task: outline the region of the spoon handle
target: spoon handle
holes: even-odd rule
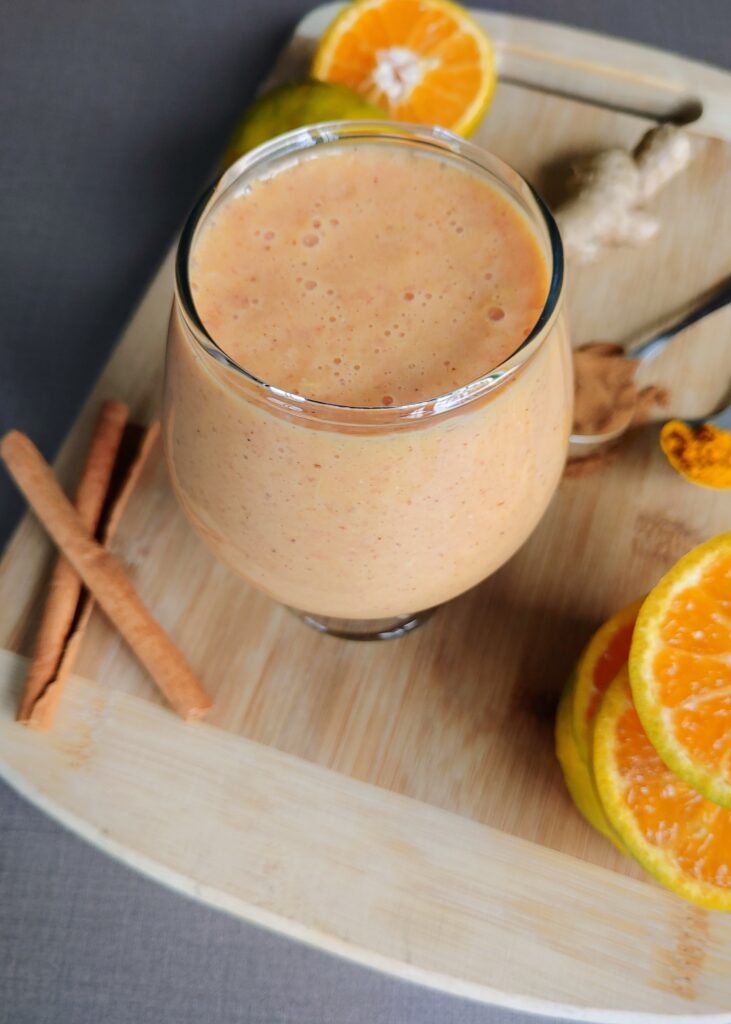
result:
[[[731,277],[728,277],[719,285],[703,296],[698,304],[694,306],[677,320],[673,320],[670,324],[666,322],[658,332],[653,332],[651,336],[629,345],[626,350],[626,354],[633,358],[643,360],[652,358],[656,355],[679,333],[688,327],[731,302]]]

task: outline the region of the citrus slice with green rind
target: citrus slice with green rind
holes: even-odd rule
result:
[[[580,755],[587,763],[591,763],[591,736],[592,722],[604,693],[621,668],[627,663],[635,621],[642,603],[641,598],[613,615],[596,631],[582,653],[576,668],[576,683],[573,707],[573,729]]]
[[[674,775],[657,753],[644,730],[634,706],[628,676],[624,670],[605,692],[595,722],[593,741],[594,777],[606,816],[634,858],[658,881],[679,895],[710,909],[731,911],[731,812],[711,802]]]
[[[556,714],[555,725],[555,749],[567,789],[576,807],[589,824],[610,840],[621,849],[621,843],[609,824],[596,792],[590,769],[580,755],[574,737],[572,725],[572,704],[574,697],[574,677],[566,685],[560,699]]]
[[[731,533],[725,533],[695,548],[661,579],[643,604],[635,626],[629,660],[629,673],[635,707],[645,730],[663,760],[673,772],[708,799],[731,809]]]

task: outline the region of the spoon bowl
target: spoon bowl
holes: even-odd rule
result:
[[[618,358],[634,359],[639,363],[651,360],[671,342],[683,330],[731,302],[731,276],[699,298],[690,308],[675,314],[646,334],[623,345],[624,352]],[[569,458],[583,458],[593,453],[600,447],[616,440],[624,434],[631,425],[634,413],[634,409],[628,409],[626,421],[615,426],[610,430],[597,433],[582,433],[574,432],[570,435]],[[692,425],[699,425],[705,420],[687,421]],[[717,415],[723,415],[729,412],[729,407]]]

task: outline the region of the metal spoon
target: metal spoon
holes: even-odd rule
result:
[[[731,276],[699,298],[698,303],[680,315],[674,314],[645,334],[627,343],[624,347],[626,357],[645,362],[653,358],[678,334],[688,327],[731,302]],[[598,434],[588,434],[572,433],[570,437],[570,456],[575,457],[585,456],[598,446],[620,437],[630,426],[634,411],[629,409],[626,422],[610,431]],[[697,423],[708,422],[718,423],[714,420],[698,420]],[[725,415],[728,409],[717,415]],[[694,425],[697,421],[687,421]]]
[[[716,413],[707,417],[703,417],[692,419],[686,419],[682,421],[692,428],[697,428],[706,425],[710,425],[725,431],[731,432],[731,403]]]

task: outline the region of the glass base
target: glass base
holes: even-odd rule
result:
[[[419,627],[437,610],[433,608],[414,614],[378,619],[347,619],[314,615],[294,609],[290,609],[304,622],[319,632],[344,639],[365,641],[394,639],[406,635]]]

